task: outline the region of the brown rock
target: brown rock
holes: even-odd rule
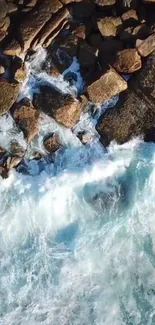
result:
[[[125,22],[129,21],[133,22],[134,20],[138,21],[138,17],[136,11],[137,10],[132,9],[124,13],[123,14],[121,17],[124,23]]]
[[[40,93],[36,93],[34,96],[34,107],[35,107],[41,111],[49,115],[53,118],[59,123],[65,126],[66,127],[70,128],[74,127],[78,120],[80,116],[81,112],[82,109],[79,101],[75,99],[70,95],[61,93],[55,89],[49,86],[40,86]]]
[[[7,159],[5,165],[6,163],[6,167],[8,171],[9,170],[18,166],[20,163],[22,159],[22,157],[16,157],[18,156],[13,157],[9,156]]]
[[[7,55],[16,56],[20,55],[21,51],[21,47],[19,43],[14,39],[11,39],[7,44],[3,52],[3,53]]]
[[[82,67],[86,67],[92,65],[96,62],[98,53],[98,50],[93,48],[84,41],[81,41],[79,47],[78,59],[80,64]]]
[[[7,8],[8,13],[16,12],[18,9],[17,5],[14,3],[9,1],[8,4],[8,10]]]
[[[5,73],[5,69],[3,65],[2,67],[0,64],[0,74],[1,74]]]
[[[132,137],[140,135],[146,132],[146,131],[155,121],[155,114],[145,102],[141,97],[141,99],[135,94],[129,90],[126,97],[122,100],[125,102],[120,101],[116,107],[112,109],[107,111],[102,117],[99,122],[97,126],[97,130],[101,137],[101,141],[107,146],[112,140],[116,140],[119,143],[123,143],[131,139]]]
[[[107,37],[111,37],[109,36],[115,37],[117,35],[118,29],[122,24],[122,21],[120,17],[106,17],[101,19],[99,19],[101,20],[97,22],[98,27],[100,32],[101,32],[102,36]]]
[[[121,99],[114,109],[108,110],[100,120],[97,127],[98,131],[101,136],[101,140],[106,144],[115,139],[118,143],[123,143],[135,136],[144,135],[144,138],[148,141],[154,140],[154,136],[153,132],[155,123],[155,82],[154,84],[155,76],[155,50],[146,60],[144,65],[142,69],[133,77],[129,83],[130,90],[120,96]]]
[[[118,52],[114,65],[113,65],[117,72],[122,73],[132,73],[140,69],[142,65],[141,58],[136,49],[125,49],[125,50]]]
[[[59,149],[60,145],[59,139],[57,135],[53,134],[51,135],[46,139],[44,141],[44,146],[47,152],[52,153],[53,153]]]
[[[148,56],[151,53],[155,50],[155,34],[150,35],[147,39],[143,40],[139,40],[139,38],[136,42],[136,48],[140,55],[144,57]]]
[[[4,18],[3,23],[3,24],[0,29],[2,33],[3,32],[6,32],[7,31],[9,26],[10,26],[10,19],[8,16]]]
[[[29,0],[29,1],[27,5],[29,7],[34,7],[37,3],[38,0]]]
[[[12,113],[13,117],[20,128],[23,132],[25,137],[29,143],[38,133],[39,131],[38,121],[39,117],[39,111],[34,108],[31,103],[29,99],[25,98],[18,103],[17,102],[13,108],[13,112]]]
[[[148,103],[148,100],[154,108],[155,106],[155,81],[154,83],[155,77],[155,50],[151,55],[147,57],[145,63],[143,67],[135,76],[131,81],[130,86],[134,92],[135,91],[141,98],[141,96],[145,96],[145,100],[146,98]]]
[[[6,80],[1,77],[0,80],[0,115],[7,113],[13,104],[16,100],[18,96],[19,92],[19,85],[18,83],[14,81],[10,83]]]
[[[62,7],[62,4],[58,1],[60,0],[45,0],[40,2],[36,9],[32,10],[29,15],[24,18],[20,26],[20,32],[21,38],[23,42],[23,51],[27,51],[35,37],[40,31],[45,24],[51,17],[53,13],[54,13]]]
[[[110,6],[115,4],[116,2],[116,0],[94,0],[95,3],[100,6]]]
[[[77,134],[79,135],[77,135],[80,140],[84,145],[90,143],[92,139],[92,135],[90,133],[83,131],[82,131]]]
[[[4,0],[0,0],[0,21],[2,21],[5,17],[7,13],[8,8],[7,5],[6,1]]]
[[[62,21],[63,23],[64,19],[66,24],[66,19],[69,15],[69,13],[68,9],[65,8],[58,14],[54,17],[51,18],[42,29],[39,36],[37,43],[41,46],[45,43],[49,36],[53,33],[57,36],[60,31],[64,25],[62,25]],[[56,34],[53,32],[56,31]],[[54,39],[53,37],[52,40]]]
[[[12,140],[10,144],[9,152],[13,155],[16,156],[23,157],[25,152],[24,148],[22,147],[21,146],[16,140]]]
[[[26,73],[25,66],[23,65],[18,69],[17,70],[15,74],[15,79],[19,82],[23,82],[26,77]]]
[[[117,94],[127,89],[127,84],[125,80],[112,68],[110,66],[109,70],[105,73],[97,80],[89,86],[88,85],[87,92],[88,96],[90,101],[96,103],[100,104],[105,102]]]
[[[71,32],[77,37],[83,39],[85,39],[86,35],[86,29],[85,25],[81,25],[79,26]]]

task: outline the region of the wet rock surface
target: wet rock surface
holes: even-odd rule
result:
[[[16,100],[18,96],[19,92],[19,84],[15,81],[9,82],[5,79],[2,77],[0,77],[0,115],[7,113],[13,104]]]
[[[119,143],[123,143],[127,141],[136,136],[142,136],[151,140],[151,133],[152,135],[152,141],[154,141],[153,133],[150,132],[155,123],[155,89],[153,81],[155,77],[155,51],[147,60],[143,68],[130,82],[130,90],[128,90],[126,94],[122,96],[122,100],[117,104],[115,108],[107,111],[101,118],[97,125],[97,129],[101,137],[101,141],[107,145],[113,140],[115,140]]]
[[[39,111],[35,109],[29,99],[25,98],[18,103],[16,103],[12,109],[12,115],[20,129],[22,130],[27,141],[29,142],[38,134],[39,130],[38,120],[39,118]]]
[[[22,133],[28,147],[38,137],[40,130],[40,116],[44,114],[49,116],[57,123],[73,130],[88,104],[94,105],[94,112],[97,106],[101,108],[103,103],[112,100],[114,96],[121,93],[119,103],[112,109],[107,109],[98,122],[97,127],[102,143],[108,145],[112,139],[122,143],[136,136],[143,136],[146,141],[155,141],[154,130],[155,119],[154,117],[155,97],[154,83],[155,77],[155,20],[154,16],[155,0],[135,0],[127,1],[105,0],[36,0],[18,1],[0,0],[0,115],[2,116],[10,112],[17,126]],[[17,102],[17,98],[21,95],[19,90],[24,88],[26,78],[36,79],[36,64],[30,73],[27,58],[31,58],[41,46],[47,50],[47,56],[37,73],[43,73],[48,78],[59,80],[58,89],[55,83],[41,83],[39,78],[36,92],[28,100],[26,92],[23,99]],[[27,150],[13,142],[6,151],[5,147],[0,153],[1,159],[0,175],[7,176],[9,170],[19,165]],[[43,141],[46,153],[54,153],[60,146],[57,134],[48,134]],[[83,144],[91,143],[91,134],[85,130],[78,135]],[[66,82],[66,88],[61,91],[61,82]],[[125,79],[126,75],[130,74],[131,79],[128,83]],[[80,89],[76,88],[79,81],[83,84]],[[41,154],[36,152],[37,157],[41,158]],[[72,87],[72,92],[66,89]]]
[[[33,103],[35,108],[47,114],[53,118],[59,123],[66,127],[70,128],[74,127],[78,120],[80,116],[81,112],[81,107],[80,102],[76,99],[74,99],[71,95],[65,94],[62,93],[55,89],[50,86],[41,86],[40,88],[40,92],[35,94],[34,97]]]
[[[87,87],[87,92],[89,100],[95,103],[100,104],[105,102],[110,99],[110,98],[127,89],[127,83],[114,69],[110,67],[99,79]]]

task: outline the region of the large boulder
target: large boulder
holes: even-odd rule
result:
[[[90,85],[88,86],[87,90],[87,94],[90,101],[95,103],[100,104],[105,102],[114,96],[123,91],[127,89],[127,83],[114,69],[110,67],[101,77]]]
[[[136,46],[137,50],[141,56],[145,57],[152,53],[155,49],[155,34],[150,35],[148,38],[144,39],[146,40],[142,40],[138,39],[136,43]]]
[[[62,6],[61,2],[58,0],[45,0],[40,2],[36,9],[32,10],[29,14],[27,17],[26,15],[24,19],[23,19],[19,29],[20,33],[20,36],[23,44],[22,45],[24,51],[27,51],[31,44],[34,39],[41,30],[42,28],[55,12],[59,10]]]
[[[124,98],[117,104],[115,108],[110,109],[102,116],[97,125],[97,130],[101,137],[101,141],[104,145],[108,145],[112,140],[116,140],[117,142],[121,144],[131,139],[132,137],[145,134],[148,129],[155,123],[155,108],[154,112],[141,97],[140,99],[133,91],[129,90]]]
[[[78,100],[73,98],[71,95],[62,93],[48,85],[42,85],[44,86],[40,86],[40,92],[35,94],[34,97],[33,103],[36,108],[55,119],[56,121],[66,127],[70,128],[74,127],[78,120],[80,116],[82,110],[82,106]]]
[[[48,45],[48,39],[50,39],[50,42],[54,37],[55,39],[55,36],[59,34],[59,33],[63,27],[64,26],[63,22],[66,20],[69,15],[69,13],[68,9],[64,8],[60,13],[55,16],[51,18],[50,19],[43,27],[38,37],[37,42],[35,39],[35,44],[38,44],[39,46],[46,45],[46,41]]]
[[[119,143],[123,143],[131,139],[132,137],[141,135],[145,137],[145,136],[149,134],[149,141],[153,133],[149,132],[155,124],[155,82],[154,84],[155,76],[155,52],[153,52],[147,59],[144,66],[137,75],[134,76],[129,84],[130,90],[124,95],[122,95],[122,98],[115,108],[109,110],[102,116],[97,125],[97,129],[101,137],[102,142],[107,145],[110,141],[115,140]]]
[[[120,17],[107,17],[100,19],[97,23],[99,29],[102,36],[107,37],[115,37],[117,34],[119,29],[122,24],[122,21]]]
[[[24,98],[24,99],[14,105],[12,112],[13,117],[17,124],[23,132],[26,139],[29,142],[38,134],[39,130],[39,122],[38,124],[39,116],[39,111],[34,108],[32,104],[28,98]]]
[[[16,100],[18,96],[19,92],[19,83],[15,81],[9,82],[1,77],[0,80],[0,115],[7,113]]]
[[[142,63],[141,58],[136,49],[132,49],[126,49],[117,53],[116,59],[113,65],[116,70],[120,73],[132,73],[140,69],[142,65]]]

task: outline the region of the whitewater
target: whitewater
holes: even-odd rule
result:
[[[40,135],[29,145],[24,165],[19,167],[18,171],[12,170],[7,180],[0,178],[0,325],[149,325],[155,324],[155,201],[155,143],[144,143],[142,139],[136,138],[123,145],[119,145],[114,142],[106,149],[101,145],[95,126],[98,116],[109,106],[119,99],[115,98],[109,103],[100,108],[95,107],[93,117],[90,103],[73,132],[60,126],[49,117],[42,115],[40,122]],[[71,86],[65,80],[64,75],[57,79],[47,76],[40,68],[42,60],[46,58],[46,54],[42,49],[28,65],[28,75],[22,87],[20,97],[25,96],[31,97],[37,83],[48,81],[62,91],[76,95],[83,87],[83,81],[79,73],[78,63],[76,57],[70,69],[77,74],[77,82]],[[10,139],[16,139],[23,147],[27,147],[22,134],[16,127],[10,115],[0,118],[0,144],[8,148]],[[55,131],[59,136],[62,146],[52,157],[44,155],[43,139],[46,134]],[[78,130],[87,130],[91,136],[91,142],[83,146],[77,136]],[[40,161],[30,159],[37,149],[44,157]]]

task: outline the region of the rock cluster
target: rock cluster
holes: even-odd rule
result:
[[[39,133],[39,119],[42,113],[49,115],[59,124],[72,129],[78,121],[87,101],[100,105],[121,92],[120,99],[115,108],[106,111],[97,124],[97,129],[103,143],[107,145],[112,139],[122,143],[137,135],[142,135],[145,139],[154,140],[155,111],[154,107],[155,95],[154,83],[155,71],[155,19],[154,15],[155,5],[155,0],[133,0],[127,1],[104,0],[0,0],[0,115],[10,113],[18,127],[22,132],[28,145]],[[42,67],[46,73],[57,78],[70,66],[76,56],[80,66],[80,72],[86,85],[82,92],[75,98],[69,94],[65,94],[50,85],[40,85],[39,92],[35,93],[32,100],[25,98],[17,102],[19,92],[21,84],[25,78],[25,64],[21,59],[34,52],[41,46],[47,49],[47,58]],[[0,148],[0,175],[6,175],[9,169],[18,165],[25,154],[21,149],[13,152]],[[46,152],[53,153],[60,147],[59,138],[54,134],[50,134],[44,142]],[[69,72],[63,75],[70,83],[74,83],[77,77],[74,73]],[[131,80],[127,84],[124,74],[132,74]],[[18,148],[18,143],[13,148]]]

